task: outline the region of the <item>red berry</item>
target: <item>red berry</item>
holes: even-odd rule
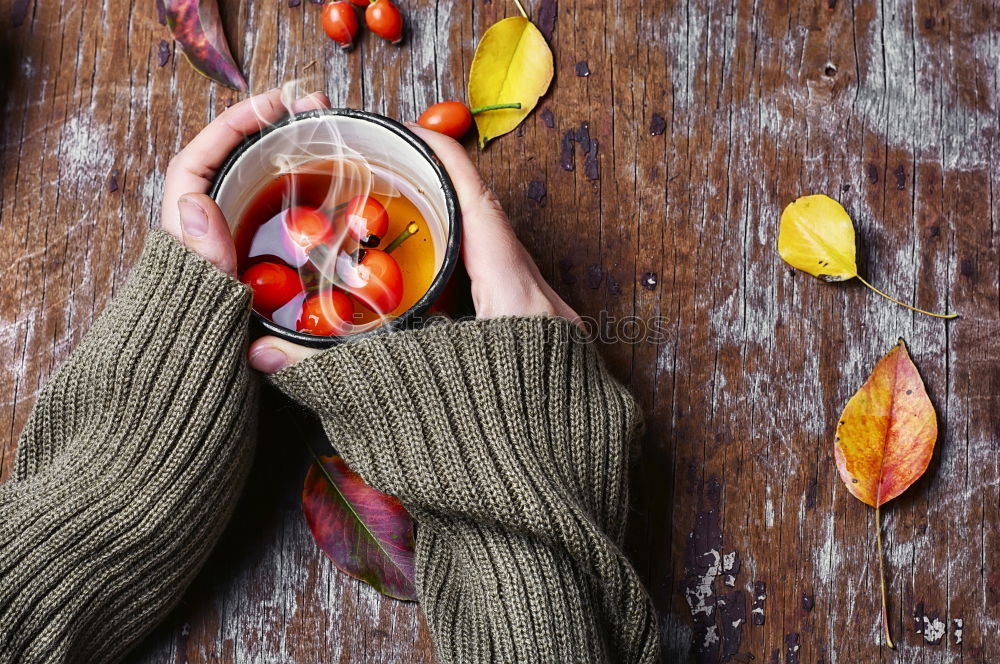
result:
[[[379,314],[389,314],[401,304],[403,293],[403,280],[401,271],[396,261],[386,252],[376,249],[359,249],[356,255],[352,256],[342,252],[338,257],[336,271],[342,286],[368,308]]]
[[[470,129],[472,122],[472,116],[468,108],[460,102],[449,101],[435,104],[431,106],[419,117],[418,122],[422,127],[447,135],[457,140],[462,138]]]
[[[377,35],[395,44],[402,40],[403,26],[403,20],[398,7],[390,0],[376,0],[365,10],[365,21],[370,30]]]
[[[301,312],[296,324],[297,331],[318,336],[340,336],[349,332],[354,313],[353,305],[349,297],[340,291],[327,291],[308,297],[303,303]]]
[[[359,26],[357,16],[351,3],[344,0],[326,3],[322,11],[322,25],[327,35],[344,49],[350,49]]]
[[[304,206],[294,206],[285,211],[284,221],[287,234],[292,241],[306,251],[317,245],[327,243],[331,240],[334,231],[333,226],[329,218],[319,210]]]
[[[376,199],[370,196],[365,197],[357,196],[349,202],[345,211],[345,216],[348,234],[356,241],[365,247],[376,247],[387,232],[389,223],[389,216],[384,206]]]
[[[285,305],[304,289],[298,272],[282,264],[267,262],[262,262],[254,265],[244,271],[241,280],[250,286],[253,291],[253,306],[258,312],[269,316],[277,309]]]
[[[371,4],[371,0],[349,0],[355,5],[363,8],[367,8]]]

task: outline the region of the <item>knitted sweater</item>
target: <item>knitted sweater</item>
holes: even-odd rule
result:
[[[652,604],[619,547],[625,522],[627,452],[640,421],[634,400],[606,371],[593,347],[574,340],[568,322],[547,318],[510,318],[430,326],[422,330],[379,335],[334,348],[275,374],[273,382],[293,399],[316,412],[347,462],[373,487],[399,497],[417,520],[417,591],[441,662],[653,662],[658,660],[658,637]],[[152,232],[133,277],[40,395],[19,443],[13,476],[0,488],[0,663],[117,661],[175,604],[211,550],[238,496],[252,453],[256,389],[245,360],[250,297],[248,290],[161,232]]]

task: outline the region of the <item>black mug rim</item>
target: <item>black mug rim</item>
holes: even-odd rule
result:
[[[411,327],[442,294],[456,267],[460,254],[462,219],[457,195],[451,181],[439,159],[423,140],[399,122],[378,114],[349,108],[325,108],[290,114],[284,118],[245,138],[227,157],[213,179],[208,195],[215,200],[226,177],[246,151],[268,134],[297,121],[326,116],[343,116],[367,121],[393,133],[405,141],[430,163],[438,178],[445,200],[448,233],[442,264],[425,293],[408,309],[398,317],[370,330],[343,336],[324,337],[306,334],[282,327],[254,310],[252,314],[255,321],[269,333],[297,344],[317,348],[325,348],[375,335]]]

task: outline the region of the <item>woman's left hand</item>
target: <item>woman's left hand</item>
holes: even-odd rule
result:
[[[244,100],[227,109],[208,125],[170,161],[165,178],[161,216],[161,227],[191,249],[231,276],[236,274],[236,259],[234,243],[229,227],[220,209],[207,194],[218,169],[230,153],[247,136],[277,121],[290,112],[300,112],[330,106],[329,99],[320,91],[290,102],[282,99],[282,89],[276,88],[265,93]]]

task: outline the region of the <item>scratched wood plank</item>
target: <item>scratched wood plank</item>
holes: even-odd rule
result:
[[[995,453],[1000,422],[1000,356],[993,341],[1000,329],[996,212],[998,11],[988,2],[827,0],[823,3],[536,0],[530,8],[553,45],[558,73],[553,89],[521,129],[474,156],[548,280],[601,334],[609,367],[635,390],[647,414],[647,430],[634,468],[629,549],[659,608],[666,660],[673,662],[977,662],[998,659],[1000,461]],[[0,444],[0,477],[9,474],[18,433],[40,388],[124,280],[156,213],[166,162],[198,129],[238,97],[195,75],[168,41],[152,2],[70,5],[14,0],[4,8],[0,77],[4,119],[0,179],[0,340],[4,427]],[[430,640],[415,606],[390,601],[336,572],[313,545],[296,501],[307,461],[298,440],[316,433],[287,434],[297,415],[272,394],[263,408],[260,450],[248,491],[220,547],[184,601],[131,658],[143,662],[433,662]],[[364,34],[355,53],[343,55],[320,35],[317,3],[221,1],[227,32],[254,91],[289,83],[301,93],[324,88],[334,102],[410,119],[435,100],[461,97],[476,41],[489,25],[515,11],[504,2],[403,2],[412,32],[399,49]],[[832,432],[843,404],[899,335],[907,339],[940,416],[941,440],[927,477],[885,511],[891,614],[898,653],[880,647],[873,513],[843,490],[832,463]],[[962,312],[962,320],[947,325],[897,308],[854,284],[826,285],[787,268],[774,253],[779,210],[795,196],[825,192],[842,200],[859,227],[859,267],[872,282],[922,307]]]

